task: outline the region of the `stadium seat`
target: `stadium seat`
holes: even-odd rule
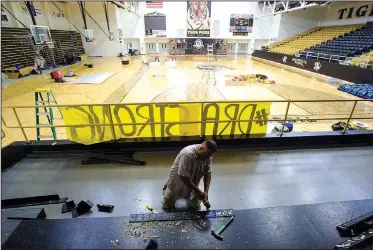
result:
[[[357,24],[353,25],[333,26],[317,27],[312,29],[284,40],[278,42],[269,46],[269,50],[273,52],[287,54],[292,55],[306,50],[311,49],[316,46],[325,44],[329,41],[336,40],[340,38],[344,40],[341,41],[351,41],[343,39],[343,36],[361,28],[365,25],[363,24]],[[321,50],[317,50],[314,52],[321,53],[331,53],[330,46],[323,46]],[[335,44],[335,49],[339,49],[340,45],[339,42]],[[354,53],[352,49],[349,54]],[[356,43],[352,44],[350,45],[356,46]],[[364,33],[363,36],[368,35]]]
[[[364,54],[357,58],[357,57],[352,59],[350,63],[351,66],[366,68],[370,68],[373,69],[373,51],[370,52],[365,54]]]
[[[357,56],[370,51],[373,47],[373,34],[372,30],[367,29],[363,28],[357,30],[353,32],[329,41],[320,45],[311,48],[311,50],[322,48],[326,51],[333,55],[346,56]],[[355,65],[356,59],[351,65]],[[334,48],[338,48],[338,50],[333,50]],[[368,59],[364,57],[360,59]]]
[[[309,34],[315,31],[320,30],[320,28],[318,27],[316,27],[299,34],[297,34],[295,35],[290,37],[277,42],[273,43],[270,45],[268,47],[269,50],[272,51],[272,49],[279,47],[289,42],[297,39],[304,36]]]

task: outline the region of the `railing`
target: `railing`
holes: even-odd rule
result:
[[[311,57],[312,58],[316,58],[316,60],[323,59],[327,60],[329,62],[334,61],[338,61],[338,63],[346,65],[349,65],[349,62],[356,57],[350,57],[338,55],[329,54],[325,53],[319,53],[307,51],[303,51],[298,54],[297,55],[306,57],[307,58]],[[370,61],[370,59],[365,59],[359,58],[360,62],[359,66],[362,68],[367,68],[368,65]]]
[[[337,117],[317,118],[318,121],[339,120],[347,120],[346,125],[341,134],[344,135],[350,124],[351,119],[358,120],[373,120],[373,113],[368,113],[372,117],[353,117],[356,106],[360,102],[373,102],[373,99],[343,99],[345,100],[338,99],[336,100],[259,100],[237,101],[233,100],[229,101],[218,101],[218,103],[262,103],[266,102],[277,103],[286,103],[286,109],[282,119],[249,119],[227,120],[221,120],[220,123],[233,122],[282,122],[281,130],[278,134],[281,138],[283,135],[285,126],[285,122],[289,120],[289,110],[291,103],[331,103],[338,102],[353,103],[348,116],[340,117],[344,115],[340,115]],[[115,126],[133,125],[148,125],[152,124],[156,125],[167,124],[197,124],[195,123],[203,124],[214,123],[217,121],[207,121],[163,122],[129,123],[113,123],[113,120],[110,114],[109,123],[89,124],[59,125],[43,125],[43,128],[47,128],[56,127],[54,128],[85,127],[110,126],[113,138],[117,138],[114,129]],[[18,114],[17,109],[34,109],[39,106],[12,106],[10,107],[3,107],[4,110],[8,109],[12,110],[17,120],[18,126],[9,126],[2,115],[2,121],[5,127],[9,129],[20,129],[26,142],[30,142],[26,134],[25,129],[30,128],[37,128],[37,125],[31,125],[23,126]],[[130,103],[126,104],[93,104],[65,105],[43,105],[46,107],[58,108],[65,107],[96,106],[109,106],[111,111],[110,106],[127,105],[142,105],[145,103]],[[200,104],[216,103],[212,101],[210,102],[158,102],[155,104],[193,104],[191,103]],[[292,121],[302,121],[302,118],[291,118]],[[371,107],[371,111],[373,111],[373,105]],[[4,136],[6,135],[2,130]]]

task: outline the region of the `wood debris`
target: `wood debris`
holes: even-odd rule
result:
[[[116,247],[119,245],[119,241],[117,240],[111,240],[111,242],[115,248]]]
[[[205,219],[198,219],[196,220],[191,220],[169,221],[153,221],[138,223],[132,223],[124,224],[125,230],[124,228],[126,234],[131,236],[135,238],[139,238],[145,240],[143,241],[148,241],[152,238],[161,238],[166,233],[172,237],[175,237],[176,234],[181,233],[184,237],[188,235],[188,231],[193,231],[194,226],[200,230],[203,230],[207,227]]]
[[[177,228],[182,228],[186,225],[179,221],[154,221],[154,222],[132,223],[128,223],[125,230],[126,234],[136,238],[141,237],[145,240],[144,241],[149,239],[153,236],[161,237],[157,235],[159,235],[167,229],[168,232],[169,230],[170,235],[174,235]],[[185,232],[187,231],[183,229]]]

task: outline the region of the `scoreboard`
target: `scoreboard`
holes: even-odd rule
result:
[[[247,36],[249,35],[247,34],[252,32],[253,24],[253,15],[243,14],[231,14],[230,21],[230,26],[229,31],[232,32],[233,32],[233,36]]]

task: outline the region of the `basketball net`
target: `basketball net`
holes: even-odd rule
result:
[[[86,42],[95,42],[96,38],[95,40],[95,37],[91,37],[93,38],[87,38]]]
[[[54,42],[53,41],[51,42],[47,41],[49,40],[44,40],[43,44],[44,42],[44,45],[49,46],[47,47],[51,49],[54,48]]]

